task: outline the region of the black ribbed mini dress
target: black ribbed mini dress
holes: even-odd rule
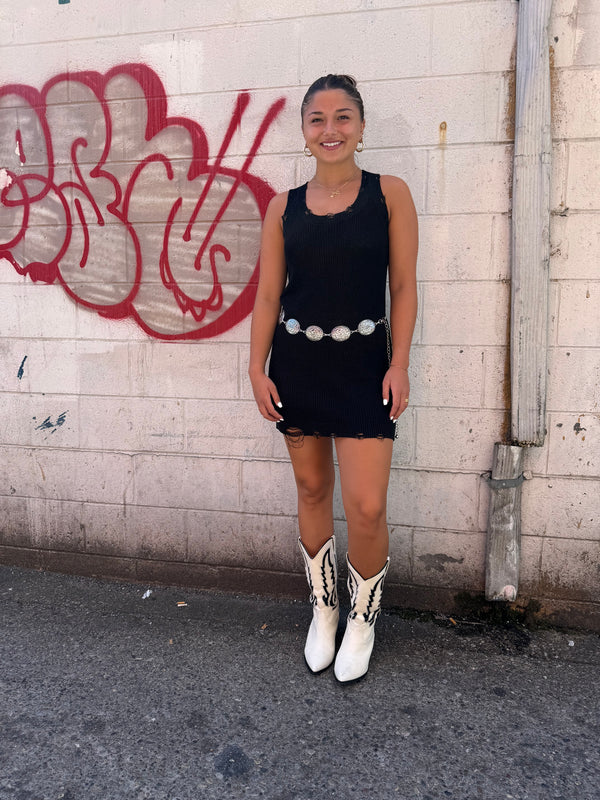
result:
[[[287,283],[281,297],[282,314],[274,335],[268,373],[281,397],[283,422],[277,422],[277,429],[293,438],[304,435],[364,438],[395,438],[395,424],[388,419],[391,403],[384,407],[382,400],[382,381],[389,364],[385,315],[386,283],[389,257],[388,214],[378,175],[363,171],[359,193],[354,203],[341,213],[326,215],[314,215],[306,205],[307,184],[289,191],[283,222]],[[333,338],[330,334],[339,325],[353,331],[347,339]],[[359,324],[366,319],[376,324],[372,333],[365,335],[358,332]],[[325,335],[316,341],[304,332],[316,325]],[[373,326],[363,323],[360,330],[367,330]]]

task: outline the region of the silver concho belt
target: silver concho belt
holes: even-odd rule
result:
[[[330,333],[324,332],[322,328],[316,325],[310,325],[305,329],[302,328],[299,321],[293,318],[285,319],[285,312],[282,308],[278,322],[284,324],[286,331],[290,334],[295,335],[302,332],[310,341],[317,342],[324,338],[329,337],[338,342],[346,341],[353,333],[358,333],[364,336],[370,335],[374,332],[377,325],[382,324],[386,325],[387,331],[387,318],[381,318],[376,321],[369,319],[364,319],[359,322],[356,329],[352,329],[345,325],[339,325],[333,328]]]

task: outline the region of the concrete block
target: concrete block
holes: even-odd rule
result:
[[[8,259],[4,258],[0,258],[0,290],[3,303],[5,298],[7,298],[6,302],[12,302],[14,287],[27,283],[29,279],[19,274]],[[5,234],[4,229],[0,228],[3,239],[5,239]]]
[[[408,407],[401,415],[396,425],[396,439],[394,443],[392,461],[392,465],[396,467],[410,465],[414,463],[414,458],[416,435],[416,412],[414,408]]]
[[[552,476],[535,478],[525,483],[522,492],[522,534],[529,536],[600,540],[600,494],[597,490],[597,482],[586,478],[573,478]]]
[[[369,171],[381,174],[391,174],[401,178],[406,182],[410,190],[418,214],[424,213],[426,206],[427,170],[427,151],[413,148],[370,150],[367,138],[365,150],[357,159],[359,166]]]
[[[549,438],[551,433],[547,430],[544,445],[540,447],[532,446],[525,448],[524,459],[524,471],[532,472],[535,476],[546,475],[548,472]]]
[[[98,37],[109,35],[118,35],[122,32],[119,25],[120,14],[118,4],[111,0],[103,0],[94,9],[88,6],[71,3],[62,5],[56,4],[46,9],[46,13],[40,16],[38,3],[34,0],[26,0],[19,4],[19,13],[14,15],[15,42],[20,44],[35,43],[37,47],[48,41],[66,41],[86,36],[88,31],[95,30]],[[61,51],[65,48],[55,48]]]
[[[564,216],[556,215],[551,218],[551,248],[550,275],[553,280],[597,279],[598,275],[597,255],[600,250],[600,231],[598,225],[598,214],[593,212],[589,213],[583,212]]]
[[[218,3],[207,3],[200,6],[175,2],[167,2],[159,4],[152,4],[144,8],[134,4],[119,5],[114,2],[115,15],[119,25],[118,32],[122,35],[134,35],[143,32],[176,30],[184,28],[205,28],[244,21],[248,18],[250,9],[245,13],[239,8],[240,4],[234,0],[224,0]]]
[[[600,414],[590,414],[556,413],[550,415],[549,422],[551,433],[548,466],[549,473],[553,475],[574,475],[594,477],[600,477]]]
[[[0,341],[0,382],[6,390],[25,393],[62,395],[89,394],[125,395],[130,393],[128,344],[99,341],[78,342],[70,339],[56,340],[6,339]]]
[[[507,325],[510,306],[510,293],[508,284],[504,282],[468,281],[443,283],[431,282],[424,285],[423,340],[424,345],[440,344],[449,345],[501,345],[506,343],[508,334]]]
[[[273,104],[284,98],[285,106],[269,126],[260,146],[260,154],[300,153],[303,140],[300,128],[300,105],[304,93],[301,87],[267,89],[253,88],[250,93],[250,101],[243,113],[240,124],[236,129],[226,152],[225,164],[233,157],[246,157],[253,147],[258,132]],[[201,125],[207,138],[210,157],[215,158],[220,151],[227,129],[230,124],[239,94],[247,84],[241,84],[226,92],[194,94],[176,95],[169,99],[169,109],[172,114],[194,120]],[[251,162],[249,172],[255,175],[255,162]]]
[[[68,67],[68,47],[57,47],[53,40],[23,46],[19,41],[19,31],[22,27],[15,24],[15,43],[11,45],[3,45],[3,54],[2,85],[13,84],[30,84],[37,88],[41,86],[49,76],[66,71]]]
[[[600,570],[600,541],[550,538],[545,538],[543,544],[540,584],[540,592],[544,596],[560,599],[578,600],[596,602],[598,595],[598,577]]]
[[[421,468],[426,467],[434,469],[485,471],[490,470],[492,466],[494,442],[503,440],[503,435],[507,427],[507,414],[498,410],[422,408],[417,409],[416,465]]]
[[[418,585],[423,585],[452,588],[458,590],[483,591],[485,582],[485,533],[477,532],[468,534],[446,530],[415,529],[413,537],[413,582]]]
[[[505,213],[509,210],[512,167],[512,148],[503,144],[495,145],[473,145],[467,148],[448,148],[429,151],[429,182],[426,208],[428,213],[437,214],[460,213]]]
[[[389,79],[390,74],[397,78],[427,74],[429,70],[429,54],[427,45],[430,35],[430,9],[411,9],[390,9],[377,12],[309,17],[300,20],[300,25],[296,34],[300,47],[300,81],[308,85],[318,76],[333,72],[358,71],[348,59],[348,53],[359,59],[361,81]],[[290,39],[285,44],[289,50]]]
[[[129,506],[127,510],[126,527],[128,541],[136,542],[136,554],[138,559],[161,559],[174,562],[181,561],[187,557],[186,514],[185,510],[176,508],[160,508],[149,506]]]
[[[34,532],[28,523],[28,506],[29,498],[5,494],[0,496],[0,545],[5,546],[23,548],[36,546]]]
[[[480,73],[505,71],[511,68],[516,40],[517,6],[508,0],[501,0],[493,3],[458,3],[451,6],[437,8],[433,14],[433,21],[431,45],[431,69],[434,74]]]
[[[508,214],[496,215],[492,218],[492,241],[490,278],[497,280],[509,280],[511,273],[511,220]]]
[[[0,384],[4,391],[21,393],[76,394],[80,391],[77,370],[76,343],[68,340],[58,341],[40,341],[33,339],[0,338]]]
[[[577,66],[595,66],[600,64],[600,12],[594,0],[580,0],[577,9],[577,27],[575,53],[573,63]]]
[[[175,51],[179,68],[179,91],[183,93],[196,93],[200,87],[203,92],[220,92],[233,89],[287,85],[296,83],[298,71],[297,59],[290,57],[290,43],[298,41],[301,30],[300,20],[287,21],[245,26],[218,27],[177,32],[171,51]]]
[[[600,281],[560,281],[560,312],[558,324],[558,344],[562,346],[589,347],[600,347],[600,326],[597,322],[600,318]]]
[[[235,5],[235,17],[239,15],[242,19],[259,21],[300,16],[305,17],[315,15],[320,17],[331,12],[324,10],[321,0],[302,0],[302,4],[291,5],[285,0],[239,0]],[[339,0],[335,6],[335,14],[359,10],[365,5],[359,0]],[[406,4],[408,0],[402,0],[394,5]],[[369,3],[369,7],[376,7],[374,3]]]
[[[77,306],[60,285],[35,284],[28,280],[27,282],[5,287],[2,296],[4,300],[3,305],[2,332],[3,336],[30,338],[72,338],[76,337]]]
[[[600,397],[598,391],[600,384],[600,353],[596,348],[576,347],[570,348],[552,348],[549,352],[549,369],[547,407],[549,411],[562,412],[597,412],[600,408]]]
[[[184,404],[182,400],[162,400],[158,398],[142,398],[124,397],[116,398],[84,395],[80,398],[79,419],[79,429],[82,447],[98,449],[131,452],[145,451],[156,452],[175,452],[184,450],[185,435]]]
[[[34,498],[26,498],[27,510],[26,523],[32,539],[32,544],[43,549],[63,551],[83,551],[85,544],[85,531],[81,523],[81,514],[84,504],[67,500],[49,500]]]
[[[417,273],[420,281],[451,281],[455,280],[468,281],[491,280],[504,278],[507,272],[506,257],[502,247],[492,245],[492,236],[497,227],[505,227],[498,222],[506,219],[502,216],[482,215],[455,215],[437,216],[422,215],[419,220],[419,256]]]
[[[549,28],[549,35],[551,64],[556,68],[572,66],[575,51],[577,36],[577,28],[576,21],[578,0],[554,0]]]
[[[0,420],[0,440],[3,444],[26,445],[37,447],[53,447],[76,448],[80,447],[79,432],[79,398],[72,396],[58,396],[23,393],[2,393],[3,414]]]
[[[553,91],[552,97],[553,103],[553,134],[554,138],[573,139],[600,138],[600,69],[559,69],[554,72]]]
[[[520,597],[535,597],[539,595],[540,568],[543,543],[543,538],[531,535],[525,535],[522,528],[521,543],[521,557],[519,567],[519,583],[518,592]]]
[[[243,400],[252,400],[254,403],[254,397],[251,384],[248,375],[248,368],[250,352],[250,347],[249,343],[238,345],[239,373],[239,397]],[[268,361],[265,369],[268,371]]]
[[[297,497],[292,468],[290,462],[258,461],[243,461],[242,466],[242,496],[241,507],[244,512],[259,514],[266,512],[271,515],[295,517],[297,513]]]
[[[273,441],[268,423],[263,426],[260,422],[266,422],[260,415],[254,401],[238,401],[226,399],[222,400],[185,400],[185,413],[186,451],[204,455],[250,457],[264,458],[272,455]]]
[[[237,396],[238,388],[238,369],[237,348],[235,344],[215,343],[204,340],[196,342],[161,342],[155,340],[130,344],[132,383],[137,393],[147,396],[160,397],[199,398],[233,398]]]
[[[119,454],[77,450],[59,450],[48,448],[30,448],[4,447],[0,450],[0,486],[6,487],[2,492],[6,494],[55,500],[74,500],[111,503],[127,502],[130,498],[130,488],[133,472],[130,457]]]
[[[483,359],[484,353],[480,348],[447,346],[425,346],[415,345],[411,351],[411,365],[409,373],[411,382],[411,406],[441,406],[465,408],[477,408],[481,402],[483,374]]]
[[[390,486],[388,494],[388,518],[390,525],[396,525],[470,531],[478,530],[478,490],[479,476],[470,474],[404,469],[393,469],[390,478]]]
[[[422,281],[417,280],[417,313],[411,346],[420,345],[423,343],[423,329],[424,307],[424,285]],[[386,313],[389,319],[390,313],[390,303],[389,298],[386,298]],[[417,263],[417,278],[418,276],[418,265]]]
[[[130,393],[132,385],[130,379],[130,357],[128,344],[119,342],[91,341],[82,341],[77,343],[75,351],[76,364],[79,380],[79,387],[81,394],[122,395],[126,395]],[[53,359],[57,358],[58,354],[51,353]]]
[[[568,150],[569,144],[564,141],[557,141],[553,143],[550,185],[550,204],[551,214],[562,214],[568,209],[567,200],[567,188]]]
[[[76,339],[89,340],[104,340],[118,342],[126,342],[134,340],[147,341],[149,335],[130,317],[118,320],[110,319],[101,316],[93,310],[82,305],[77,305]]]
[[[488,347],[481,353],[483,377],[481,385],[481,404],[483,408],[504,409],[510,407],[510,371],[509,350],[507,346],[501,347]]]
[[[566,191],[566,204],[570,209],[595,210],[600,209],[600,178],[598,169],[590,169],[590,165],[600,165],[600,141],[594,141],[568,142],[568,171]]]
[[[149,454],[141,454],[134,457],[135,477],[134,504],[140,505],[172,507],[176,508],[233,511],[240,510],[240,463],[235,460],[172,455],[159,457]]]
[[[85,532],[79,524],[83,503],[64,500],[51,500],[29,497],[20,497],[16,496],[0,496],[0,544],[23,548],[35,548],[77,551],[84,550]]]
[[[186,519],[189,561],[220,566],[242,567],[278,571],[304,571],[297,543],[298,533],[296,517],[276,516],[266,514],[230,513],[202,511],[188,511]]]
[[[390,582],[412,583],[413,577],[414,532],[412,528],[404,526],[392,526],[389,531],[389,548],[390,564],[386,580]]]
[[[84,503],[80,517],[80,521],[85,533],[85,546],[86,552],[113,556],[161,559],[172,561],[185,561],[186,555],[185,510],[175,508],[163,508],[129,505],[115,505]]]
[[[361,84],[367,122],[365,137],[370,146],[379,148],[437,146],[476,142],[497,141],[498,111],[505,102],[506,87],[493,75],[461,75],[439,78],[412,78],[401,80],[386,80],[379,82]]]

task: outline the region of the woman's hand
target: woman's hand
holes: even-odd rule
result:
[[[282,406],[278,392],[276,387],[272,380],[263,372],[248,373],[249,375],[255,399],[259,410],[262,416],[269,421],[282,421],[283,419],[279,410]]]
[[[391,365],[385,375],[382,386],[384,405],[388,405],[391,398],[390,419],[395,423],[399,417],[408,407],[410,384],[407,370],[398,366]]]

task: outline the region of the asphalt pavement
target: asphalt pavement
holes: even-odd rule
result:
[[[337,683],[331,669],[315,677],[304,666],[302,651],[311,611],[308,603],[133,585],[0,566],[0,800],[235,800],[243,798],[285,800],[594,800],[600,799],[600,636],[564,630],[530,630],[514,622],[499,625],[386,610],[379,618],[375,651],[367,678],[351,686]]]

